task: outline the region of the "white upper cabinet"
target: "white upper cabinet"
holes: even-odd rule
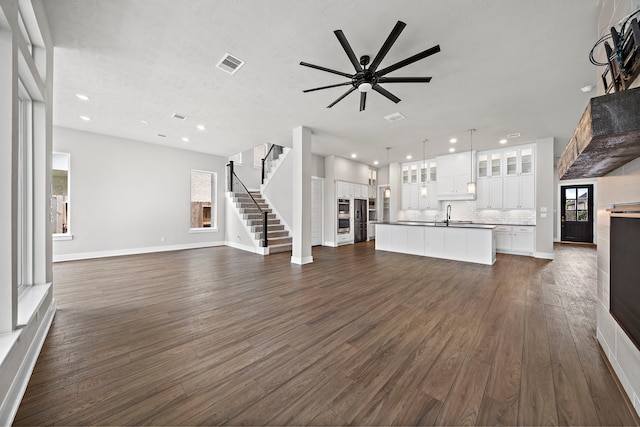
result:
[[[476,152],[464,152],[462,153],[437,157],[437,191],[439,199],[458,200],[475,200],[475,194],[467,193],[467,184],[471,179],[472,170],[475,167],[472,160],[475,156]]]
[[[477,160],[478,169],[477,170],[477,178],[479,179],[495,177],[501,177],[503,168],[502,161],[503,154],[502,151],[490,151],[486,152],[482,152],[478,153]]]
[[[505,150],[504,153],[505,167],[504,176],[531,175],[534,173],[534,146],[523,146]]]

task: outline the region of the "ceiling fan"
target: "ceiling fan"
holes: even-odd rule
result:
[[[353,85],[352,87],[328,106],[330,108],[357,89],[360,91],[360,111],[365,110],[367,92],[373,90],[381,94],[395,103],[400,102],[399,98],[380,86],[381,83],[429,83],[432,77],[384,77],[389,73],[439,52],[441,48],[437,45],[378,71],[378,67],[406,25],[403,21],[398,21],[375,57],[371,63],[369,55],[364,55],[357,59],[342,30],[335,30],[335,34],[357,72],[351,74],[300,61],[300,65],[339,75],[350,79],[350,81],[311,89],[304,90],[303,93],[341,86]]]

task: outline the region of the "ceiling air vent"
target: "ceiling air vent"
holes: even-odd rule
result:
[[[405,116],[398,112],[397,112],[384,117],[384,119],[390,122],[396,122],[402,120],[406,118]]]
[[[186,116],[174,113],[172,116],[174,118],[180,120],[184,120],[188,117]]]
[[[226,53],[223,57],[216,65],[216,67],[228,73],[233,75],[245,62],[235,57],[228,53]]]

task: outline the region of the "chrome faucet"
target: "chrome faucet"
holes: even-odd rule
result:
[[[452,208],[450,204],[448,204],[446,208],[446,225],[449,226],[449,222],[451,217],[451,208]]]
[[[436,226],[438,222],[439,218],[439,216],[440,215],[436,214],[434,220],[434,226]]]

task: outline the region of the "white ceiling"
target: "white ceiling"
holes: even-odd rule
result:
[[[49,0],[45,3],[56,48],[54,63],[54,125],[228,156],[265,142],[291,146],[292,129],[302,124],[313,129],[313,153],[348,157],[354,152],[363,163],[386,162],[386,147],[390,147],[390,161],[403,160],[407,153],[422,159],[422,141],[427,138],[427,157],[446,153],[450,137],[458,137],[458,151],[469,150],[469,128],[477,128],[473,141],[474,149],[498,147],[498,140],[518,131],[523,135],[508,144],[524,143],[552,135],[566,145],[591,95],[579,91],[582,86],[596,83],[598,73],[587,57],[597,37],[598,0],[348,0]],[[358,57],[367,53],[373,58],[398,19],[408,24],[382,63],[380,69],[438,44],[443,51],[392,73],[387,76],[433,76],[430,84],[387,84],[383,86],[403,100],[396,105],[376,92],[369,93],[366,111],[359,112],[359,93],[353,93],[330,109],[325,108],[349,87],[345,86],[304,94],[302,90],[346,81],[342,77],[298,65],[300,60],[350,73],[354,69],[332,31],[341,28]],[[247,63],[233,76],[214,67],[227,51]],[[382,118],[398,111],[407,118],[393,124]],[[76,92],[92,97],[88,102],[76,99]],[[173,113],[189,116],[184,122],[171,117]],[[205,124],[206,131],[196,130],[196,124]],[[90,116],[91,121],[81,121],[80,115]]]

